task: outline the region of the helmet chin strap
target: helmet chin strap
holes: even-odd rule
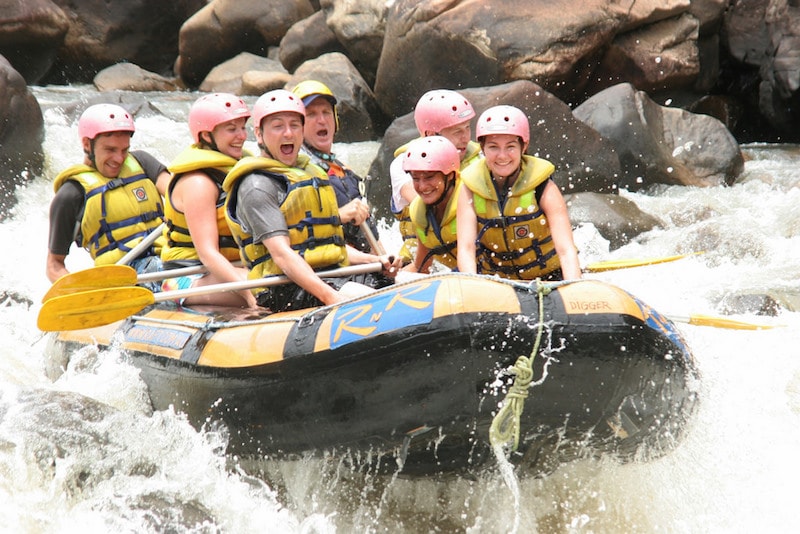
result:
[[[448,179],[449,175],[445,179],[445,186],[443,192],[440,196],[438,200],[431,204],[431,206],[438,206],[445,198],[449,190],[454,187],[455,179]],[[453,173],[450,174],[453,175]]]
[[[215,151],[220,152],[217,144],[212,134],[214,133],[208,132],[208,134],[210,141],[206,141],[201,134],[199,139],[202,141],[201,145],[205,145],[210,149]]]
[[[95,144],[95,139],[90,139],[90,148],[89,152],[84,151],[85,154],[91,163],[92,167],[97,168],[96,159],[94,148]]]

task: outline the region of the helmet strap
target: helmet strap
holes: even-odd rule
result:
[[[94,150],[95,144],[95,139],[91,138],[89,141],[90,145],[90,149],[89,152],[84,151],[84,152],[91,163],[92,167],[96,168],[97,166],[96,162],[95,149]]]
[[[220,152],[212,133],[208,131],[208,134],[210,141],[206,141],[201,132],[199,136],[201,148],[208,148],[215,151]]]
[[[441,195],[438,200],[431,204],[431,208],[437,206],[444,200],[447,195],[449,190],[453,188],[455,183],[454,172],[451,172],[450,175],[445,175],[445,186],[443,191]],[[454,179],[449,179],[451,175]]]

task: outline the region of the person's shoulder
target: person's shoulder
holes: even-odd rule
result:
[[[141,164],[145,162],[158,161],[158,159],[154,156],[148,152],[144,150],[134,150],[129,152],[130,157],[131,157]]]

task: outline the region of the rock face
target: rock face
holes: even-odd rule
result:
[[[47,83],[89,82],[99,70],[123,60],[136,64],[145,69],[159,74],[171,70],[178,48],[178,30],[186,19],[205,4],[205,0],[177,0],[166,2],[159,0],[128,0],[124,2],[114,2],[99,0],[52,0],[68,15],[69,29],[59,50],[56,62],[46,79]]]
[[[571,222],[574,227],[584,223],[591,223],[608,242],[611,249],[615,249],[627,244],[640,234],[651,230],[662,225],[656,218],[640,210],[635,203],[619,195],[611,195],[587,192],[570,195],[565,195]]]
[[[313,14],[314,9],[308,0],[283,0],[276,2],[265,2],[261,0],[214,0],[196,13],[184,23],[179,32],[179,55],[175,70],[188,86],[197,87],[214,66],[243,52],[249,52],[267,57],[268,46],[277,46],[293,24]]]
[[[735,78],[736,85],[727,89],[730,93],[756,103],[751,115],[743,126],[742,140],[764,139],[764,134],[774,133],[774,138],[766,140],[795,140],[799,138],[797,125],[800,118],[800,53],[800,4],[795,0],[753,0],[745,2],[734,2],[726,13],[721,33],[723,46],[734,61],[742,67],[743,75]]]
[[[421,94],[432,88],[445,87],[456,88],[490,86],[515,80],[531,80],[567,102],[573,101],[586,85],[592,67],[626,20],[626,14],[616,3],[603,0],[585,0],[577,10],[570,0],[483,2],[435,2],[420,4],[414,0],[398,0],[387,12],[386,34],[377,73],[375,92],[382,107],[387,114],[395,116],[411,108]]]
[[[40,107],[33,94],[29,91],[23,78],[4,57],[0,56],[0,221],[4,220],[8,209],[15,204],[14,188],[42,171],[44,158],[41,146],[44,139],[43,119]]]
[[[138,66],[130,63],[119,63],[102,70],[95,77],[93,81],[96,88],[100,91],[113,91],[117,90],[138,91],[174,91],[181,88],[175,81],[145,70]]]
[[[0,52],[17,70],[29,84],[36,84],[52,68],[58,49],[68,31],[70,24],[66,14],[52,0],[28,0],[24,2],[12,0],[0,0]]]

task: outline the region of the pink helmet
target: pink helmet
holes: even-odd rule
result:
[[[402,162],[403,170],[407,172],[414,171],[439,171],[446,175],[460,168],[460,154],[456,147],[447,138],[440,136],[430,136],[416,139],[409,143]]]
[[[286,90],[282,89],[276,89],[268,92],[262,95],[256,102],[253,109],[253,114],[254,126],[259,127],[264,117],[281,112],[294,112],[299,113],[304,121],[305,117],[305,108],[301,98]]]
[[[476,114],[470,102],[456,91],[441,89],[426,92],[417,102],[414,112],[415,123],[421,135],[428,131],[439,133],[442,129],[460,124],[473,118]]]
[[[119,106],[111,104],[97,104],[91,106],[84,111],[81,116],[78,123],[78,134],[81,139],[86,138],[93,139],[98,135],[103,133],[118,132],[124,131],[133,134],[135,130],[134,122],[132,116],[123,108]]]
[[[527,144],[530,139],[530,132],[529,123],[527,118],[523,111],[515,107],[507,105],[500,105],[489,108],[482,113],[477,122],[476,129],[476,137],[479,141],[484,136],[495,134],[507,134],[519,136],[523,139],[523,144]]]
[[[215,93],[202,96],[194,102],[189,112],[188,121],[191,134],[194,142],[200,143],[200,131],[212,131],[217,125],[234,119],[250,117],[250,113],[244,101],[240,97],[225,93]]]

